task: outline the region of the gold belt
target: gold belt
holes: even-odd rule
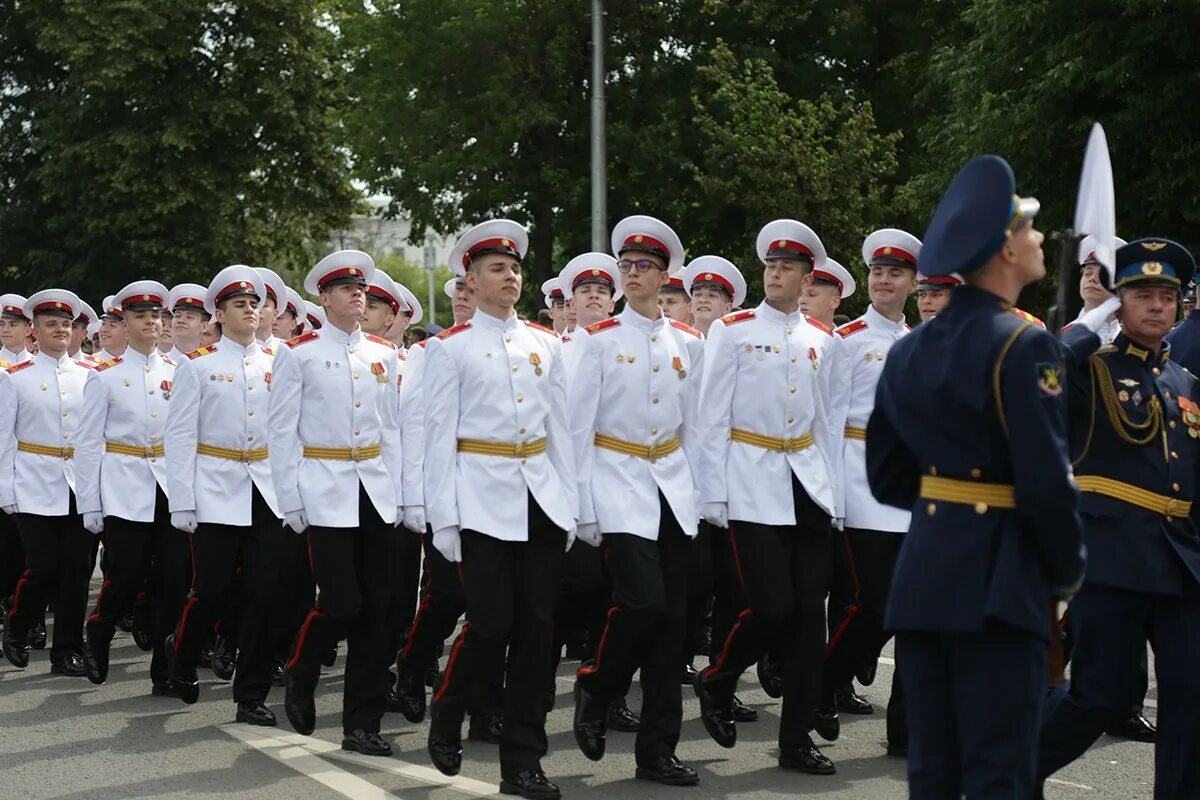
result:
[[[1173,498],[1158,494],[1127,483],[1095,475],[1082,475],[1074,478],[1081,491],[1104,495],[1168,517],[1185,517],[1190,514],[1192,501]]]
[[[594,437],[594,445],[603,449],[648,460],[652,463],[678,450],[681,446],[681,442],[677,435],[663,442],[652,444],[642,444],[630,442],[612,436],[596,433]]]
[[[928,475],[922,475],[920,485],[920,496],[925,499],[968,505],[975,505],[978,512],[983,513],[988,507],[1011,509],[1016,508],[1014,487],[1010,485],[978,482]]]
[[[457,452],[512,458],[524,458],[544,454],[547,448],[547,441],[544,437],[526,442],[513,443],[496,441],[469,439],[457,439]]]
[[[335,447],[320,447],[304,445],[303,450],[303,456],[308,459],[347,461],[359,462],[376,458],[382,454],[382,443],[377,443],[362,447],[341,448]]]
[[[241,450],[200,443],[196,447],[197,454],[221,459],[248,463],[266,460],[269,454],[267,447],[249,450]]]
[[[119,454],[148,459],[163,457],[165,453],[164,445],[160,443],[144,446],[131,445],[119,442],[107,441],[105,448],[107,453]]]
[[[18,451],[33,454],[60,458],[66,460],[72,459],[75,451],[75,447],[58,447],[34,444],[22,441],[18,441],[17,446]]]
[[[844,429],[844,438],[848,440],[854,440],[865,441],[866,437],[866,428],[851,426],[847,425]]]
[[[809,432],[797,437],[779,438],[756,433],[742,429],[732,428],[730,434],[730,440],[745,444],[770,450],[787,453],[797,452],[811,447],[814,443],[813,434]]]

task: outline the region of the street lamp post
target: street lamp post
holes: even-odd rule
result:
[[[603,252],[607,250],[606,197],[607,193],[606,176],[606,154],[605,123],[606,109],[604,55],[604,0],[592,0],[592,74],[591,123],[591,235],[592,251]]]

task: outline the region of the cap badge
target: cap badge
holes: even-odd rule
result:
[[[1165,242],[1145,242],[1141,245],[1144,249],[1156,252],[1163,249],[1167,246]]]
[[[639,243],[643,242],[644,238],[642,235],[636,235],[634,238],[634,242]]]
[[[239,283],[239,288],[243,289],[248,288],[247,282],[243,281]]]
[[[599,269],[593,268],[590,273],[594,276],[599,276],[601,271]]]
[[[1142,273],[1146,275],[1160,275],[1163,271],[1163,265],[1159,262],[1145,262],[1141,268]]]
[[[511,245],[510,241],[507,239],[501,239],[501,246],[506,247],[510,247]]]
[[[144,294],[142,299],[144,300],[142,301],[149,301],[150,299],[150,295],[148,294]]]
[[[893,251],[892,247],[888,246],[883,249],[883,253],[886,255],[891,255]]]
[[[786,240],[779,240],[776,245],[777,248],[782,248],[786,247],[787,243]]]
[[[714,280],[713,279],[713,274],[711,273],[706,273],[704,276],[703,280],[708,281]]]

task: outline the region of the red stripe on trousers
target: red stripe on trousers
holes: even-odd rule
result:
[[[854,588],[854,603],[847,611],[846,615],[826,645],[824,652],[826,658],[830,657],[842,637],[845,633],[853,619],[861,613],[861,603],[859,602],[861,594],[861,587],[858,576],[853,549],[848,531],[842,530],[842,536],[846,551]]]
[[[9,623],[19,611],[22,589],[25,584],[28,580],[30,576],[30,570],[27,568],[23,573],[15,588],[13,604],[9,612],[8,619]]]
[[[100,611],[102,606],[103,598],[106,589],[110,586],[111,582],[109,579],[105,578],[103,581],[98,594],[94,611],[87,618],[88,623],[98,620],[101,616]]]
[[[589,667],[582,667],[577,670],[577,679],[582,676],[593,674],[599,670],[608,634],[612,624],[613,617],[621,610],[619,606],[615,605],[610,608],[606,616],[606,624],[600,641],[597,647],[594,660],[593,665]]]
[[[187,600],[183,609],[175,639],[174,646],[174,652],[178,655],[180,646],[183,639],[189,615],[191,610],[197,602],[197,598],[193,594]]]
[[[300,630],[295,649],[292,657],[289,661],[287,667],[289,670],[293,668],[298,664],[310,626],[314,618],[324,614],[319,609],[314,608],[306,618]]]
[[[441,684],[433,697],[432,702],[439,702],[450,683],[455,665],[466,638],[470,631],[470,625],[466,623],[463,627],[452,649],[450,657],[448,661],[446,670],[442,678]]]

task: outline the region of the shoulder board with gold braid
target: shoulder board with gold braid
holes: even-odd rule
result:
[[[470,321],[465,321],[455,325],[437,334],[436,338],[440,340],[444,340],[471,327]]]
[[[619,319],[615,318],[611,318],[586,327],[586,331],[590,334],[594,334],[598,332],[611,329],[620,326],[621,323]]]
[[[177,366],[174,360],[164,355],[161,358],[163,362],[172,366]]]
[[[1021,318],[1031,323],[1040,328],[1046,329],[1045,322],[1030,313],[1018,308],[1013,307],[1012,312]]]
[[[836,333],[844,339],[856,333],[868,328],[868,324],[865,320],[859,319],[840,327],[836,329]]]
[[[275,349],[270,346],[263,346],[262,348],[263,352],[269,356],[275,357]]]
[[[727,326],[753,319],[756,315],[754,309],[749,309],[727,315],[721,318],[721,321]]]
[[[0,360],[0,369],[4,369],[7,370],[12,364],[6,361]]]
[[[814,318],[808,316],[804,316],[807,322],[825,333],[829,335],[833,335],[833,328]]]
[[[294,348],[301,345],[315,340],[319,338],[319,334],[315,331],[311,331],[288,340],[286,343],[289,348]]]
[[[387,346],[394,350],[398,347],[392,342],[384,338],[370,334],[364,334],[364,338],[375,343]]]
[[[90,370],[95,368],[95,364],[93,362],[81,360],[77,360],[73,362],[80,366]]]
[[[33,364],[33,360],[29,360],[18,364],[9,366],[4,369],[10,374],[14,374],[22,370],[27,368]]]
[[[190,359],[195,359],[209,354],[217,350],[217,345],[213,345],[203,346],[187,353],[186,356]]]
[[[94,366],[95,371],[100,372],[119,364],[124,360],[120,357],[116,357],[106,361],[97,362]]]
[[[524,324],[531,328],[532,328],[551,335],[557,338],[559,336],[553,330],[539,324],[526,320]]]
[[[671,320],[670,324],[674,327],[698,338],[703,338],[701,332],[697,329],[685,323],[675,320]]]

